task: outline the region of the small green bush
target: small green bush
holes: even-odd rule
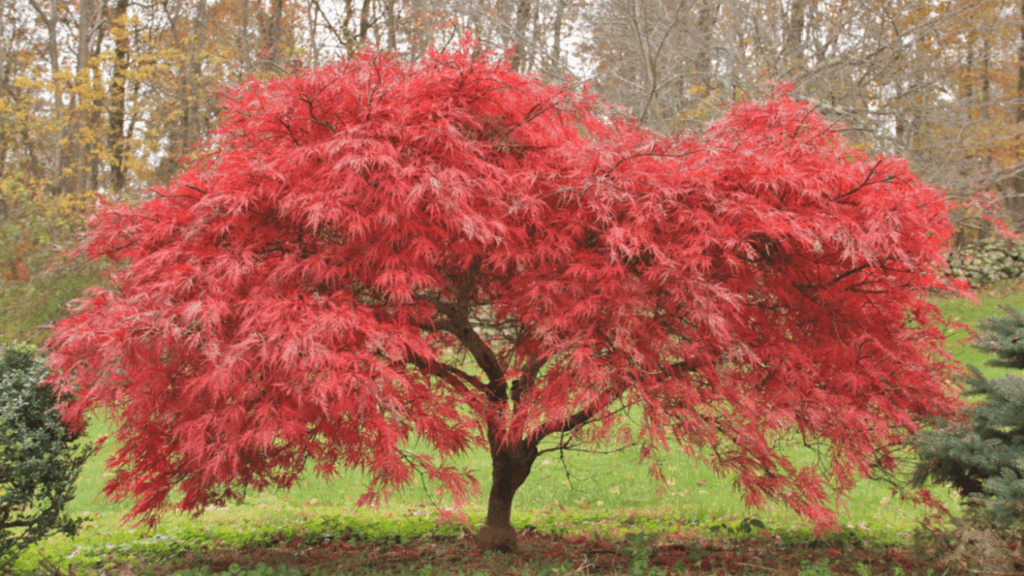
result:
[[[64,506],[74,498],[76,480],[91,450],[78,445],[76,436],[67,430],[54,408],[55,400],[52,390],[40,385],[46,369],[31,347],[23,346],[0,347],[0,465],[0,572],[4,571],[26,547],[53,533],[75,535],[83,519],[71,517],[64,512]]]

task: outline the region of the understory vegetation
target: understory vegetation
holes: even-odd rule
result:
[[[1021,528],[997,528],[966,518],[954,494],[935,488],[936,500],[951,513],[911,503],[884,481],[861,483],[841,513],[842,533],[818,534],[783,505],[746,509],[730,478],[720,478],[696,459],[677,451],[664,456],[665,483],[649,477],[630,449],[609,454],[576,452],[550,455],[539,463],[518,495],[514,523],[521,535],[519,554],[481,553],[473,547],[470,528],[482,522],[484,510],[478,499],[465,508],[467,525],[436,507],[429,486],[418,485],[377,508],[355,508],[364,487],[360,474],[350,471],[327,483],[312,475],[290,491],[250,495],[244,504],[208,510],[198,518],[172,514],[152,531],[120,523],[129,502],[107,503],[100,493],[107,476],[102,463],[112,451],[111,441],[87,462],[67,512],[87,518],[77,538],[56,535],[26,552],[12,569],[12,573],[60,575],[139,574],[165,575],[238,574],[244,575],[439,574],[791,574],[801,576],[837,574],[879,575],[1010,574],[1021,568]],[[1000,305],[1024,307],[1024,294],[1015,283],[980,292],[978,302],[947,298],[938,302],[949,321],[949,349],[960,361],[980,367],[988,377],[1002,377],[1001,369],[983,365],[987,355],[969,346],[967,327],[977,327],[980,319],[1000,315]],[[89,424],[89,442],[112,433],[102,420],[95,419]],[[467,455],[466,467],[486,471],[486,453]],[[482,493],[488,488],[483,474],[477,473]]]

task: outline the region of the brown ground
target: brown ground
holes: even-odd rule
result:
[[[648,544],[583,536],[555,536],[537,533],[521,533],[518,553],[481,553],[474,548],[471,537],[422,538],[402,544],[371,542],[339,541],[309,547],[298,541],[278,543],[270,547],[235,550],[212,550],[168,562],[109,566],[102,572],[109,576],[131,576],[145,574],[164,576],[178,569],[210,566],[213,572],[224,572],[234,563],[250,568],[260,563],[275,566],[283,564],[309,574],[318,568],[329,574],[346,570],[360,574],[414,574],[427,565],[432,567],[430,574],[470,574],[513,575],[537,573],[595,575],[630,574],[634,553],[649,552],[648,566],[662,568],[672,574],[725,576],[747,574],[814,576],[867,574],[893,576],[1024,575],[1024,558],[1019,554],[1019,539],[962,534],[963,538],[940,535],[909,540],[904,548],[882,548],[857,542],[830,544],[819,541],[785,544],[768,533],[741,540],[724,537],[716,539],[689,534],[660,535]]]

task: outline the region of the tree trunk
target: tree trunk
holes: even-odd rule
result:
[[[113,24],[112,30],[115,42],[115,60],[109,89],[110,101],[108,145],[111,153],[110,170],[111,181],[110,186],[116,197],[120,197],[124,192],[126,183],[124,162],[127,150],[125,132],[125,116],[126,72],[129,62],[129,52],[130,48],[127,18],[128,0],[116,0],[111,17]]]
[[[59,22],[63,5],[57,0],[52,0],[49,7],[49,13],[35,0],[30,0],[30,3],[47,30],[46,51],[49,61],[51,78],[54,88],[53,99],[53,116],[62,124],[55,141],[50,180],[47,188],[50,195],[57,195],[70,188],[65,186],[63,171],[67,161],[67,151],[64,143],[70,131],[67,125],[67,120],[64,116],[64,94],[61,84],[57,79],[61,71],[59,57],[58,34],[57,26]]]
[[[524,45],[526,41],[526,31],[528,27],[532,12],[532,0],[519,0],[517,4],[515,17],[514,30],[515,37],[513,46],[508,58],[512,68],[518,71],[523,71],[525,68],[526,46]]]
[[[562,58],[561,48],[563,21],[567,0],[558,0],[556,6],[556,11],[552,27],[552,33],[553,37],[551,58],[552,62],[552,69],[553,73],[557,73],[562,70],[561,62]]]
[[[719,6],[718,2],[705,1],[701,6],[698,13],[697,28],[697,33],[699,44],[695,65],[696,74],[695,82],[704,86],[704,95],[710,95],[713,82],[712,51],[712,45],[714,41],[714,31],[718,18]]]
[[[784,57],[780,70],[790,72],[794,70],[802,71],[804,49],[803,40],[805,24],[805,0],[793,0],[790,7],[790,11],[785,28]]]
[[[268,41],[269,45],[269,69],[277,71],[283,69],[282,53],[280,44],[284,33],[283,26],[283,0],[274,0],[272,6],[271,20],[269,37]]]
[[[521,441],[512,445],[500,445],[491,434],[492,484],[488,500],[488,510],[485,523],[476,534],[476,546],[482,550],[495,550],[510,551],[516,549],[517,535],[511,524],[511,512],[513,499],[516,491],[525,481],[538,454],[536,443]]]
[[[87,83],[88,77],[89,60],[91,56],[92,37],[95,14],[95,0],[80,0],[79,5],[80,14],[76,58],[76,85]],[[72,159],[74,170],[74,177],[71,183],[76,194],[82,194],[89,188],[89,176],[88,163],[90,152],[90,147],[82,141],[79,133],[82,111],[87,104],[80,95],[77,99],[78,112],[72,130],[75,136],[72,140]]]
[[[182,125],[184,129],[183,150],[187,148],[205,133],[205,123],[201,117],[201,102],[203,98],[201,78],[203,74],[203,66],[205,58],[205,44],[208,27],[208,0],[199,0],[196,7],[196,15],[192,24],[193,36],[189,47],[190,51],[187,70],[183,76],[185,80]]]
[[[393,52],[397,50],[397,24],[395,10],[395,0],[385,0],[384,4],[385,18],[387,30],[387,46],[388,50]]]
[[[252,74],[254,68],[252,55],[250,50],[249,25],[250,16],[249,12],[250,8],[249,0],[242,0],[240,11],[240,31],[238,41],[238,46],[243,64],[243,69],[238,79],[241,82],[249,78]]]
[[[358,36],[360,48],[366,43],[368,33],[371,26],[370,12],[371,10],[371,4],[370,0],[363,0],[363,2],[360,10],[359,29]]]
[[[1012,191],[1005,200],[1010,225],[1015,232],[1024,231],[1024,176],[1016,175],[1011,180]],[[1024,124],[1024,23],[1020,28],[1020,42],[1018,46],[1018,77],[1016,121],[1018,125]],[[1024,17],[1024,0],[1019,7],[1019,15]]]

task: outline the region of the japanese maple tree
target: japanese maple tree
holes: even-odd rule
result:
[[[833,526],[835,498],[876,467],[893,467],[893,452],[924,418],[952,415],[960,403],[949,382],[955,368],[942,353],[938,314],[921,292],[946,288],[942,250],[950,232],[944,194],[914,177],[901,158],[869,157],[851,146],[815,111],[781,93],[770,101],[737,104],[701,135],[665,137],[639,128],[585,93],[543,84],[468,44],[411,63],[373,51],[294,77],[245,84],[226,95],[223,124],[185,174],[143,204],[105,207],[94,217],[83,251],[112,260],[111,289],[93,288],[55,328],[50,345],[51,381],[71,397],[65,415],[76,422],[97,406],[116,417],[118,445],[106,494],[136,499],[131,514],[152,521],[170,507],[193,512],[269,486],[290,486],[310,460],[328,477],[340,466],[364,469],[371,479],[366,499],[388,494],[422,471],[458,498],[475,486],[469,474],[451,465],[450,457],[480,444],[489,450],[493,465],[486,523],[476,537],[484,549],[515,546],[510,516],[514,494],[526,479],[546,436],[583,443],[628,433],[646,459],[674,440],[724,474],[734,474],[750,505],[779,498],[820,527]],[[780,449],[795,439],[818,445],[824,457],[818,466],[798,467]],[[642,420],[630,429],[614,425],[626,411]],[[428,444],[434,457],[413,450],[413,438]]]

